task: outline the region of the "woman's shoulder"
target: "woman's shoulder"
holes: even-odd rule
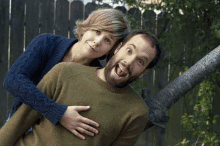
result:
[[[58,39],[69,39],[67,38],[59,35],[55,35],[51,33],[42,33],[40,34],[36,36],[35,36],[33,40],[37,40],[35,39],[39,40],[44,39],[48,40],[55,41]]]

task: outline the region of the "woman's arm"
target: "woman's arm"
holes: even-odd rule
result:
[[[4,87],[12,94],[22,102],[37,110],[38,111],[55,125],[57,124],[65,112],[67,108],[67,106],[58,104],[49,98],[41,92],[31,80],[31,77],[35,74],[40,72],[45,66],[49,58],[52,51],[53,51],[51,46],[53,46],[54,45],[53,40],[57,40],[55,36],[51,34],[40,34],[34,38],[28,46],[25,51],[16,61],[11,67],[5,78],[4,83]]]
[[[38,120],[41,114],[39,112],[24,104],[22,104],[10,119],[0,130],[0,145],[3,146],[7,146],[16,144],[17,141],[26,133],[29,128],[35,124],[37,123],[34,123]],[[60,80],[59,75],[60,73],[59,68],[62,66],[58,65],[57,65],[53,68],[52,68],[50,72],[48,72],[38,85],[37,87],[48,97],[53,100],[56,100],[57,96],[55,94],[57,85],[59,80]]]

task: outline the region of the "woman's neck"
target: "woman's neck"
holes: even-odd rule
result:
[[[65,56],[63,60],[65,62],[74,62],[84,65],[90,65],[90,63],[95,59],[91,58],[87,57],[89,56],[85,56],[85,55],[80,48],[79,44],[78,43],[78,42],[74,44],[70,49]]]

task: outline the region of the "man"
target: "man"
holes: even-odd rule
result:
[[[84,141],[78,138],[60,124],[55,127],[50,121],[43,117],[39,119],[40,114],[38,112],[23,104],[12,117],[7,124],[4,125],[0,131],[0,145],[10,145],[25,146],[33,145],[31,146],[44,145],[48,146],[61,145],[91,146],[126,145],[134,145],[134,144],[141,133],[144,129],[147,122],[147,115],[148,109],[144,102],[128,84],[141,77],[151,68],[157,63],[160,55],[160,48],[157,39],[151,34],[145,31],[132,31],[125,39],[115,50],[113,55],[104,68],[90,67],[81,65],[74,63],[61,63],[57,65],[48,73],[44,77],[38,85],[39,89],[50,98],[61,104],[74,105],[80,105],[84,106],[91,105],[93,108],[80,114],[100,123],[99,132],[95,137],[86,137]],[[21,137],[32,125],[33,131]],[[89,127],[84,133],[91,133]],[[38,124],[35,122],[39,120]]]

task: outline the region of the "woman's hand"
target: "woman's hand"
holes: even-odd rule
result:
[[[81,116],[78,112],[87,110],[91,107],[89,106],[68,106],[67,110],[66,111],[63,116],[59,122],[66,128],[70,131],[75,135],[81,139],[85,139],[85,137],[79,133],[84,133],[91,136],[94,136],[94,133],[98,134],[98,130],[92,127],[92,126],[97,127],[99,126],[99,124],[87,118]]]

